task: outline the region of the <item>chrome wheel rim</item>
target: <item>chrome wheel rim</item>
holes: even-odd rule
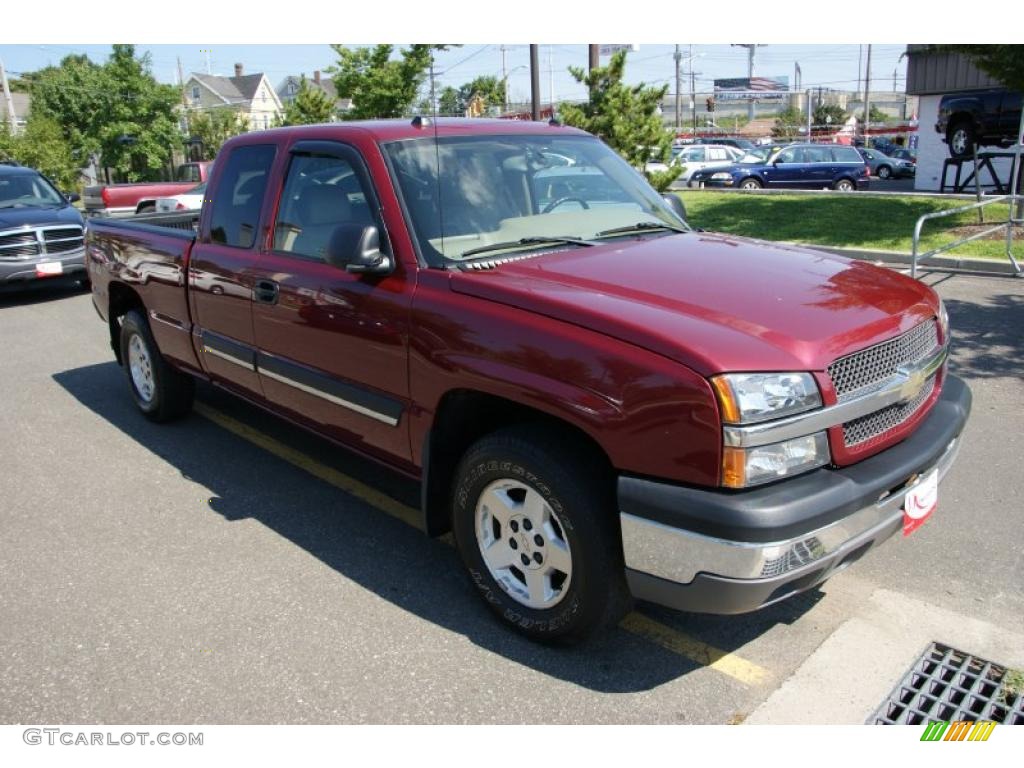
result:
[[[879,178],[884,179],[888,179],[891,174],[890,170],[887,166],[883,166],[879,169],[878,174]]]
[[[511,479],[502,479],[489,484],[478,498],[475,510],[475,533],[480,554],[491,576],[512,599],[529,608],[543,610],[556,606],[567,594],[572,578],[572,556],[564,528],[557,515],[538,492],[524,483]]]
[[[847,181],[840,181],[837,185],[837,189],[840,191],[851,191],[853,187],[851,182]]]
[[[128,357],[129,369],[134,387],[141,400],[147,403],[152,401],[155,389],[151,358],[145,345],[138,334],[133,334],[129,342]]]
[[[952,146],[955,153],[959,155],[961,154],[965,154],[967,149],[967,131],[962,128],[955,130],[952,139]]]

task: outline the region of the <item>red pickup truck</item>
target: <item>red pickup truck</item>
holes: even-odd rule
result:
[[[189,191],[201,183],[208,181],[211,162],[187,162],[177,168],[174,181],[163,182],[128,183],[108,185],[97,185],[86,187],[83,192],[83,203],[87,215],[100,216],[125,217],[141,213],[155,213],[157,198],[170,197]]]
[[[972,400],[966,384],[947,372],[948,319],[934,290],[901,274],[818,252],[694,230],[630,167],[595,137],[568,127],[530,122],[416,119],[280,129],[235,137],[221,149],[197,232],[99,218],[90,222],[86,250],[94,300],[137,406],[153,421],[170,420],[189,411],[195,379],[205,379],[421,482],[423,527],[432,536],[451,530],[472,582],[501,620],[534,638],[573,642],[620,618],[634,597],[693,612],[748,612],[816,586],[895,533],[909,534],[933,512],[939,481],[954,461]]]

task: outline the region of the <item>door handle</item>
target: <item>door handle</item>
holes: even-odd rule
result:
[[[268,304],[276,304],[279,296],[279,285],[276,281],[262,279],[256,281],[253,290],[253,297],[256,302]]]

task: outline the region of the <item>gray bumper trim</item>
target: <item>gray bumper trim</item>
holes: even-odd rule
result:
[[[941,480],[954,462],[962,440],[959,436],[950,441],[940,458],[906,485],[841,520],[797,537],[768,543],[731,541],[699,534],[621,512],[620,516],[627,577],[634,596],[683,610],[719,613],[737,613],[754,610],[816,585],[901,529],[905,494],[919,485],[934,468]]]

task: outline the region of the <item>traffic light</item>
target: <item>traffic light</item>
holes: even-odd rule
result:
[[[712,113],[715,111],[715,101],[713,97],[709,96],[706,100],[706,106],[707,112]]]

